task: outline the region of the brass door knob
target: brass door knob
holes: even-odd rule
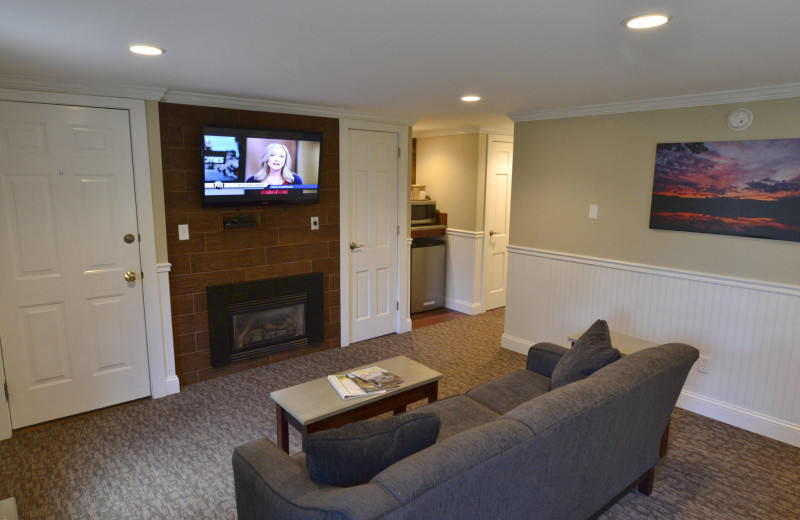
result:
[[[349,245],[350,249],[353,250],[364,247],[364,244],[356,244],[355,242],[351,242]]]
[[[124,274],[124,277],[127,282],[131,282],[135,281],[137,277],[135,273],[131,271],[129,271]]]
[[[492,236],[499,234],[500,234],[500,233],[493,230],[490,230],[489,235]]]

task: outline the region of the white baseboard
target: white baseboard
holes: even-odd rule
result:
[[[180,384],[178,376],[171,376],[166,379],[166,395],[175,394],[180,392]]]
[[[704,416],[795,446],[800,447],[800,425],[793,424],[771,417],[715,400],[695,393],[683,390],[679,398],[676,406]]]
[[[409,332],[413,330],[413,323],[410,317],[405,319],[404,323],[405,327],[405,330],[401,330],[400,332]]]
[[[483,305],[479,302],[472,303],[452,298],[446,298],[444,304],[446,308],[470,315],[482,314],[484,312]]]
[[[533,345],[530,341],[507,334],[504,333],[501,338],[501,347],[526,355],[527,355],[529,348]]]

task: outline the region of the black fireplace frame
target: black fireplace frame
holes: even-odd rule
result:
[[[210,354],[212,367],[220,367],[245,358],[255,357],[324,341],[324,313],[323,272],[315,272],[306,274],[206,287],[208,315]],[[263,348],[234,354],[232,345],[231,320],[229,310],[229,306],[251,301],[295,295],[306,292],[306,335],[288,344],[271,345]]]

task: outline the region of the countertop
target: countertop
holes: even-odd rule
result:
[[[410,234],[411,238],[419,238],[433,236],[440,236],[445,235],[447,227],[446,225],[442,225],[431,225],[411,226],[410,230]]]

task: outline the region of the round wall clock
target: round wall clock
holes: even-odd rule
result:
[[[745,108],[739,108],[730,112],[727,119],[727,124],[729,128],[735,131],[741,131],[747,129],[751,124],[753,120],[753,115],[751,111]]]

